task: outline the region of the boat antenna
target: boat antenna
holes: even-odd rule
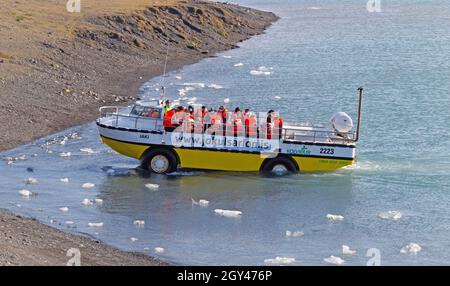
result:
[[[160,99],[162,103],[165,97],[165,86],[164,86],[166,74],[167,68],[168,59],[169,49],[168,41],[166,41],[166,50],[164,66],[163,72],[163,76],[161,82],[161,94]]]
[[[360,129],[361,119],[362,101],[362,97],[364,88],[362,87],[360,87],[358,88],[359,94],[358,113],[357,116],[357,126],[355,138],[355,142],[359,140]]]

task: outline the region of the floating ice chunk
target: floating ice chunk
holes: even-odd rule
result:
[[[231,56],[224,55],[223,58],[230,59],[233,57]]]
[[[15,162],[13,161],[7,161],[6,165],[7,163],[7,165],[11,165]]]
[[[264,66],[260,66],[255,70],[251,70],[250,73],[252,75],[258,76],[263,75],[271,75],[273,72],[273,68],[268,68]]]
[[[155,191],[159,189],[159,185],[157,184],[149,184],[151,183],[147,184],[144,186],[150,190]]]
[[[37,184],[38,182],[39,181],[35,178],[30,177],[26,179],[25,178],[25,183],[28,184]]]
[[[205,88],[206,84],[204,83],[197,82],[199,83],[194,82],[190,83],[189,82],[187,83],[183,83],[184,86],[187,86],[197,88]]]
[[[381,212],[378,216],[383,219],[392,220],[397,221],[395,220],[399,220],[402,216],[401,212],[397,211],[388,211],[386,212]]]
[[[88,182],[88,183],[81,184],[83,185],[81,187],[85,189],[90,189],[95,187],[95,184],[91,183]]]
[[[135,242],[138,241],[138,238],[132,237],[130,238],[131,242]]]
[[[208,88],[218,89],[222,89],[225,88],[221,85],[217,84],[210,84],[209,83]]]
[[[300,231],[291,231],[287,230],[286,233],[286,237],[300,237],[304,236],[304,232]]]
[[[161,247],[155,247],[154,249],[155,253],[160,254],[164,253],[165,251],[165,249]]]
[[[143,248],[144,252],[148,252],[150,249],[147,247],[145,247]]]
[[[209,206],[209,201],[205,200],[202,199],[197,202],[198,201],[196,201],[192,198],[191,197],[192,203],[192,204],[202,206],[200,207],[205,207]]]
[[[102,222],[98,222],[100,223],[88,223],[88,226],[91,227],[103,227],[104,225],[104,223]]]
[[[342,254],[345,255],[353,255],[357,252],[354,250],[350,249],[350,247],[346,245],[342,245]]]
[[[245,65],[241,62],[234,64],[234,67],[241,67]]]
[[[226,217],[232,217],[236,218],[241,216],[242,214],[242,212],[240,211],[231,210],[215,209],[214,212],[219,215]]]
[[[96,198],[94,201],[95,203],[99,205],[103,204],[103,200],[101,199]]]
[[[81,148],[80,151],[88,154],[93,154],[96,152],[91,148]]]
[[[86,206],[90,206],[93,205],[93,201],[86,198],[81,202],[81,203]]]
[[[19,208],[21,208],[23,206],[20,204],[15,205]]]
[[[314,6],[310,7],[307,7],[307,10],[320,10],[323,8],[321,7]]]
[[[273,265],[282,265],[291,264],[295,262],[295,258],[291,257],[278,257],[274,258],[266,259],[264,261],[264,264]]]
[[[64,183],[69,183],[69,178],[61,178],[60,181]]]
[[[230,103],[230,99],[229,98],[225,98],[223,102],[226,103]]]
[[[411,243],[403,247],[400,251],[401,253],[406,254],[417,255],[422,249],[420,245],[416,243]]]
[[[329,221],[341,221],[345,218],[341,215],[327,214],[326,217]]]
[[[30,191],[25,189],[18,191],[19,195],[24,196],[22,197],[27,197],[27,198],[33,195],[34,194]]]
[[[182,80],[182,77],[178,75],[174,77],[176,78],[174,79],[181,80]]]
[[[70,157],[71,156],[71,152],[63,152],[58,154],[60,155],[58,156],[63,157]]]
[[[65,224],[68,225],[72,225],[75,223],[72,221],[65,221]]]
[[[282,98],[279,96],[275,96],[274,99],[279,100]]]
[[[330,257],[324,259],[324,261],[330,264],[339,265],[341,265],[346,261],[342,259],[342,258],[334,256],[330,256]]]
[[[69,208],[67,207],[62,207],[58,209],[62,212],[69,212]]]
[[[133,223],[135,226],[142,227],[145,225],[145,221],[143,220],[135,220]]]

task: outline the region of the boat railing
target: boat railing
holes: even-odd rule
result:
[[[295,127],[290,126],[288,127],[283,127],[282,132],[282,136],[283,140],[293,142],[324,143],[330,143],[347,144],[354,143],[356,137],[354,132],[341,133],[331,130],[319,130],[312,128],[304,128],[295,126]]]
[[[163,131],[163,119],[129,114],[130,110],[131,109],[128,107],[108,106],[104,106],[99,109],[100,113],[100,116],[98,120],[99,123],[108,126],[118,128],[124,128],[140,130],[149,131]]]

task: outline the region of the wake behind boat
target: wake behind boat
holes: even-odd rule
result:
[[[353,121],[345,112],[339,112],[334,115],[329,125],[284,124],[280,115],[274,111],[255,113],[246,110],[242,111],[238,108],[231,112],[221,105],[217,111],[200,105],[192,105],[187,108],[180,104],[171,107],[169,101],[137,101],[134,105],[127,107],[106,106],[100,108],[100,116],[96,121],[102,141],[114,150],[123,155],[140,160],[143,167],[160,174],[173,172],[180,168],[231,171],[256,171],[282,173],[289,172],[309,172],[332,171],[354,163],[356,154],[355,150],[359,135],[362,95],[363,89],[359,88],[359,100],[357,129],[353,132]]]

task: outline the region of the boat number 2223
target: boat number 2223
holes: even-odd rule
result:
[[[330,154],[330,155],[334,154],[334,149],[332,148],[320,148],[320,154]]]

